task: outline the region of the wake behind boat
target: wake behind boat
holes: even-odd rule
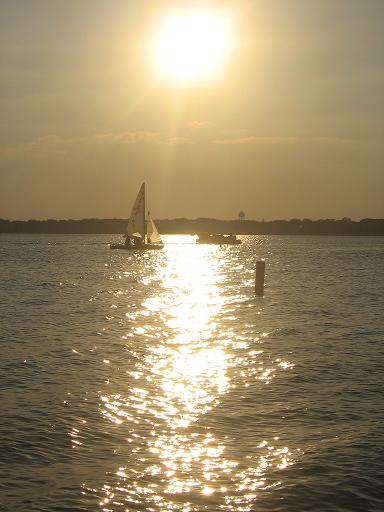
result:
[[[135,250],[153,250],[164,248],[161,237],[151,216],[149,210],[147,220],[145,217],[145,183],[143,183],[135,200],[127,226],[126,230],[125,241],[123,244],[110,244],[110,249]]]

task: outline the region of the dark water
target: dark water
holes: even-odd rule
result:
[[[108,250],[106,236],[0,236],[1,347],[0,510],[9,511],[293,511],[384,511],[384,406],[383,393],[384,361],[384,238],[244,236],[242,246],[222,247],[190,245],[189,238],[168,237],[165,250],[141,253]],[[267,259],[265,299],[253,296],[255,261],[260,258]]]

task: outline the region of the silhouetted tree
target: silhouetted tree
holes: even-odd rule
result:
[[[243,221],[245,217],[245,215],[244,211],[240,211],[238,215],[238,217],[239,221]]]

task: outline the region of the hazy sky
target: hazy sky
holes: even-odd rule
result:
[[[181,85],[155,78],[148,48],[153,34],[166,13],[198,5],[197,1],[93,0],[0,0],[0,217],[16,219],[39,218],[127,217],[141,182],[145,181],[154,218],[195,217],[235,218],[240,209],[251,219],[370,217],[384,217],[384,0],[241,0],[211,3],[213,9],[229,13],[235,44],[227,66],[214,80]]]

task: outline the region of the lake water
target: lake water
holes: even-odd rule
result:
[[[384,238],[244,236],[242,246],[194,246],[190,237],[167,236],[164,250],[141,252],[109,251],[110,237],[102,235],[0,235],[1,346],[0,503],[1,511],[210,511],[384,511],[384,401],[383,397],[384,357]],[[254,296],[255,263],[261,257],[266,259],[266,285],[264,299]]]

